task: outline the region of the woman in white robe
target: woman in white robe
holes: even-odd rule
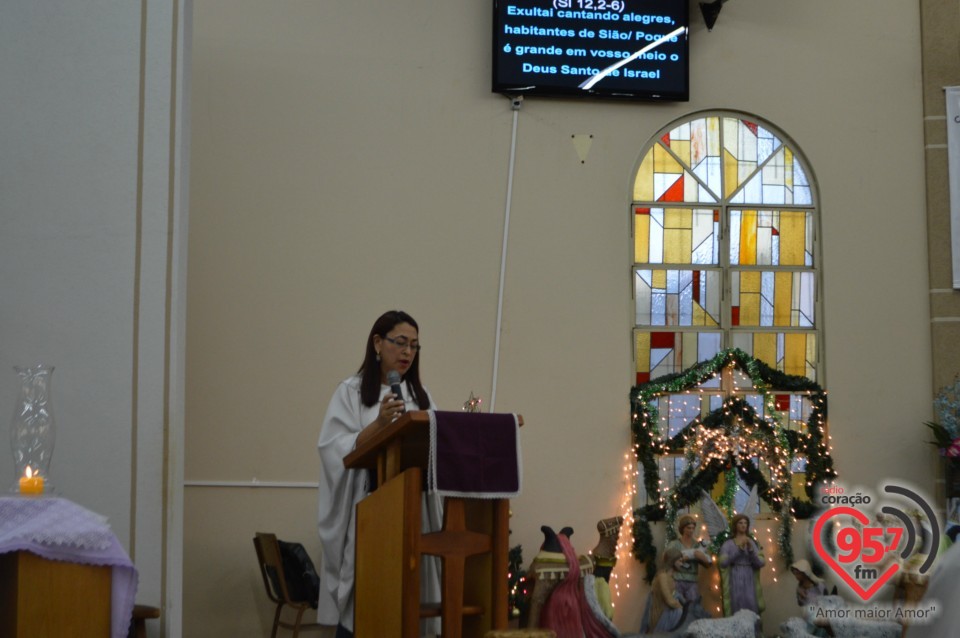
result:
[[[343,458],[351,452],[361,431],[368,427],[384,427],[408,410],[435,409],[432,399],[419,378],[419,343],[418,324],[403,311],[389,311],[376,320],[368,337],[364,361],[358,373],[340,383],[331,399],[321,430],[318,447],[321,463],[318,528],[322,554],[320,594],[318,604],[318,623],[337,626],[337,638],[351,638],[354,625],[355,520],[356,504],[369,493],[369,478],[366,470],[345,469]],[[424,561],[425,567],[434,573],[422,578],[422,600],[439,601],[439,582],[435,562]],[[439,530],[440,513],[437,500],[430,498],[424,510],[424,530]],[[387,383],[387,374],[393,369],[401,375],[403,399],[396,397]]]

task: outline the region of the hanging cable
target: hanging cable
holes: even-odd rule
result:
[[[513,114],[507,187],[505,207],[498,294],[495,341],[491,389],[490,412],[495,412],[498,378],[499,358],[503,308],[503,299],[506,264],[514,172],[517,138],[518,116],[523,100],[522,96],[510,97]]]

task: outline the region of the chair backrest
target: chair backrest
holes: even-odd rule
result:
[[[256,532],[254,539],[254,543],[261,571],[268,597],[275,603],[298,604],[291,600],[288,592],[278,540],[275,534]]]

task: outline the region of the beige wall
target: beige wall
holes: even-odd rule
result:
[[[301,541],[318,558],[313,491],[298,487],[250,488],[252,481],[298,484],[315,481],[319,464],[314,447],[323,413],[336,383],[358,367],[370,323],[385,309],[403,307],[421,322],[423,376],[440,406],[457,410],[471,392],[490,399],[499,271],[513,111],[507,99],[490,93],[490,2],[328,2],[197,0],[194,15],[191,225],[189,257],[184,561],[184,636],[261,636],[266,605],[255,570],[251,536],[262,527]],[[631,290],[628,206],[632,172],[649,137],[675,119],[705,108],[732,108],[755,114],[781,127],[813,165],[822,201],[826,372],[835,458],[843,479],[869,488],[892,476],[933,491],[933,458],[920,423],[930,418],[931,376],[919,6],[902,0],[740,0],[725,5],[713,33],[693,14],[690,103],[661,104],[527,99],[518,115],[517,157],[510,225],[496,409],[524,414],[524,493],[513,504],[512,539],[530,560],[541,543],[540,524],[574,527],[574,545],[584,553],[596,543],[595,521],[619,512],[629,432]],[[617,601],[617,625],[636,632],[642,607],[641,567],[627,559],[617,572],[634,583]],[[771,610],[763,618],[769,633],[794,609],[792,586],[770,585]],[[593,135],[591,151],[582,164],[570,137]]]
[[[6,495],[15,477],[7,426],[13,413],[18,381],[11,366],[45,363],[55,366],[50,392],[57,432],[50,473],[58,495],[104,516],[139,571],[137,602],[163,607],[162,620],[150,622],[149,636],[179,635],[180,594],[180,483],[182,418],[184,262],[185,258],[184,137],[185,33],[191,13],[180,0],[153,0],[131,3],[96,0],[51,0],[47,2],[0,2],[0,87],[3,115],[0,119],[0,353],[0,494]]]

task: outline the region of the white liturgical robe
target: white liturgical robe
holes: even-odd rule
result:
[[[363,406],[360,395],[360,377],[355,375],[339,384],[330,402],[322,426],[318,444],[321,466],[319,485],[319,507],[318,528],[322,549],[321,579],[318,606],[318,622],[327,625],[340,624],[352,631],[354,626],[355,533],[356,504],[369,493],[369,478],[366,470],[345,469],[342,459],[354,449],[358,436],[365,426],[375,421],[379,413],[379,402],[370,407]],[[439,602],[439,574],[436,560],[423,560],[424,568],[428,573],[422,574],[421,601]],[[424,508],[423,531],[435,531],[441,528],[441,516],[438,498],[429,497]],[[402,387],[407,411],[420,409],[412,399],[412,392],[404,380]],[[381,385],[380,402],[390,390],[389,386]],[[427,391],[431,409],[436,409],[432,399]]]

